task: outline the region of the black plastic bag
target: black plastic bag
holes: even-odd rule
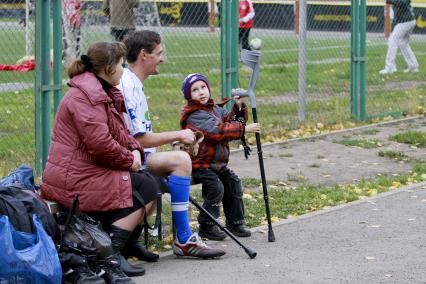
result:
[[[77,195],[74,200],[67,219],[62,239],[62,250],[71,252],[88,257],[93,256],[98,259],[105,259],[114,253],[111,245],[111,240],[109,236],[102,228],[100,222],[95,220],[86,214],[81,212],[79,209],[79,201]]]

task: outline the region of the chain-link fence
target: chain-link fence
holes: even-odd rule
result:
[[[216,9],[209,9],[210,0],[198,1],[166,1],[109,0],[110,17],[105,16],[104,0],[62,0],[64,29],[64,63],[84,52],[91,43],[101,40],[114,40],[122,27],[115,22],[123,19],[128,24],[134,16],[135,25],[124,26],[125,29],[152,29],[158,31],[162,36],[166,52],[166,62],[160,66],[161,74],[147,79],[145,84],[155,131],[179,129],[179,112],[185,102],[180,91],[181,82],[188,73],[199,72],[205,74],[212,84],[213,97],[219,101],[222,94],[220,85],[221,39],[220,33],[221,3],[215,3]],[[305,120],[301,122],[317,128],[319,124],[333,124],[350,120],[351,10],[351,2],[342,0],[326,1],[315,0],[307,3],[306,67],[304,101]],[[300,126],[299,114],[300,102],[299,62],[300,44],[298,20],[301,13],[297,1],[271,0],[254,1],[254,27],[251,31],[250,39],[257,37],[262,40],[260,77],[256,89],[258,115],[263,127],[263,133],[279,132]],[[411,46],[420,66],[418,73],[404,73],[405,63],[399,53],[396,62],[398,69],[396,73],[384,75],[378,73],[384,67],[387,45],[385,7],[383,1],[367,3],[367,53],[366,57],[367,85],[367,113],[369,117],[377,115],[414,113],[424,106],[426,53],[423,48],[426,40],[426,0],[415,0],[413,5],[416,16],[416,27],[410,41]],[[0,105],[0,157],[2,174],[21,162],[33,163],[34,134],[33,72],[0,72],[0,88],[2,104]],[[5,0],[0,5],[0,51],[0,64],[8,65],[17,64],[18,60],[33,54],[33,3],[29,0]],[[246,87],[250,76],[250,71],[240,65],[239,72],[240,87]],[[208,11],[216,11],[214,17]],[[115,7],[117,15],[112,14]]]
[[[161,67],[161,74],[146,81],[147,91],[150,97],[150,102],[156,130],[164,130],[178,127],[179,106],[185,104],[180,93],[180,83],[187,73],[200,72],[206,74],[212,82],[214,97],[220,99],[220,29],[210,30],[209,0],[203,1],[142,1],[133,10],[137,29],[146,28],[154,29],[160,32],[165,43],[167,60]],[[350,120],[351,12],[351,2],[336,0],[334,1],[309,1],[307,7],[307,53],[305,104],[305,123],[310,124],[320,122],[324,124],[337,123]],[[300,123],[298,116],[299,108],[299,52],[298,17],[300,13],[297,1],[254,1],[255,15],[255,23],[249,38],[259,37],[263,41],[260,78],[258,82],[257,91],[260,117],[266,132],[297,127]],[[424,89],[421,79],[425,72],[403,74],[404,65],[400,56],[396,59],[401,71],[391,76],[383,76],[378,73],[384,66],[387,42],[384,32],[385,20],[385,7],[383,2],[369,2],[367,6],[367,112],[369,116],[379,115],[413,113],[423,102],[420,95]],[[83,1],[81,13],[82,17],[81,30],[83,50],[94,40],[108,40],[113,39],[114,19],[105,17],[102,8],[102,1]],[[410,41],[421,67],[425,59],[421,46],[424,44],[426,31],[423,20],[426,16],[422,2],[413,2],[418,24]],[[251,74],[245,68],[240,68],[240,86],[246,86]],[[119,1],[120,13],[125,13],[130,1]],[[220,3],[215,4],[219,6],[215,21],[217,26],[220,20]]]
[[[350,110],[351,20],[351,2],[338,1],[308,1],[306,13],[307,17],[306,82],[305,105],[306,119],[305,123],[315,126],[316,122],[323,124],[338,123],[349,120],[351,116]],[[296,32],[298,28],[298,16],[302,13],[294,2],[286,3],[275,1],[271,3],[255,3],[256,15],[256,24],[251,35],[263,39],[261,79],[259,80],[258,89],[261,116],[266,123],[279,130],[298,125],[299,97],[299,36]],[[420,73],[402,73],[406,67],[400,54],[397,58],[398,72],[391,75],[380,75],[379,71],[384,68],[387,45],[387,39],[384,33],[385,18],[384,13],[384,1],[367,3],[367,40],[366,44],[367,110],[368,117],[380,115],[414,113],[425,103],[422,95],[426,90],[424,81],[425,69],[420,67]],[[410,42],[420,66],[424,66],[426,60],[423,49],[426,39],[426,30],[423,20],[426,16],[426,11],[422,3],[413,1],[417,24]]]
[[[0,127],[0,176],[4,176],[11,169],[17,167],[21,163],[26,163],[30,165],[34,165],[34,70],[34,22],[34,6],[32,1],[5,0],[7,1],[1,1],[0,8]]]

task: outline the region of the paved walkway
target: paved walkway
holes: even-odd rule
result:
[[[138,283],[248,283],[426,283],[425,257],[426,197],[426,190],[422,189],[426,184],[384,194],[377,197],[306,215],[284,222],[273,227],[277,242],[268,243],[266,234],[257,229],[252,238],[242,241],[257,252],[258,256],[254,259],[249,259],[243,250],[230,240],[213,244],[222,247],[228,252],[222,259],[212,260],[177,259],[174,255],[167,254],[154,264],[146,264],[147,274],[136,279]]]
[[[208,242],[214,246],[223,247],[228,254],[217,260],[200,260],[177,258],[170,253],[165,253],[157,264],[145,263],[147,272],[146,276],[135,278],[138,283],[244,283],[426,283],[426,239],[425,235],[426,219],[426,183],[421,183],[374,197],[289,219],[274,225],[276,242],[269,244],[264,228],[255,228],[253,237],[240,240],[258,252],[256,259],[249,259],[245,252],[230,239],[222,242]],[[425,130],[426,118],[417,118],[396,123],[380,125],[337,133],[312,139],[298,140],[264,147],[266,172],[269,180],[279,179],[296,186],[301,183],[316,184],[331,184],[354,181],[363,178],[373,177],[380,173],[390,173],[406,172],[412,167],[408,164],[381,157],[376,153],[380,150],[400,151],[413,158],[425,159],[425,149],[412,148],[389,140],[389,136],[407,130]],[[241,160],[242,152],[234,152],[231,157],[231,166],[240,176],[258,177],[257,157],[253,157],[248,161]],[[334,143],[343,139],[366,138],[380,140],[383,147],[365,150]],[[296,173],[306,177],[296,182],[287,178]]]

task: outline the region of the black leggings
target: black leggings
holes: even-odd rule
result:
[[[104,227],[108,227],[116,221],[126,217],[136,211],[140,209],[145,207],[145,205],[156,199],[159,194],[161,194],[156,178],[150,174],[146,171],[140,171],[137,173],[130,172],[132,187],[133,206],[131,207],[119,209],[103,212],[91,212],[90,215],[91,217],[100,221]]]
[[[202,185],[203,207],[217,219],[220,215],[220,203],[222,202],[227,224],[232,226],[244,224],[244,215],[243,190],[241,181],[233,171],[226,167],[217,172],[210,169],[199,169],[193,170],[192,176],[195,183],[201,183]],[[213,225],[214,223],[207,215],[201,211],[198,217],[198,222],[201,224]]]

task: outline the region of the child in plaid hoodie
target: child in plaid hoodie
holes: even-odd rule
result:
[[[231,112],[216,104],[210,95],[210,85],[206,77],[200,74],[190,74],[183,80],[182,89],[185,98],[188,102],[182,111],[181,122],[182,129],[188,128],[197,131],[201,131],[204,135],[204,139],[199,146],[198,154],[192,158],[192,176],[194,183],[202,183],[202,193],[204,200],[203,207],[217,219],[220,214],[220,205],[222,201],[226,220],[226,226],[235,235],[241,237],[249,237],[252,233],[244,227],[244,215],[243,190],[241,181],[235,173],[227,167],[230,152],[228,142],[242,138],[245,132],[260,132],[260,125],[256,123],[245,125],[240,122],[231,120],[236,116],[242,116],[247,122],[248,114],[248,109],[241,98],[236,98]],[[206,215],[201,212],[197,219],[200,225],[199,233],[201,237],[213,240],[223,240],[226,236]]]

